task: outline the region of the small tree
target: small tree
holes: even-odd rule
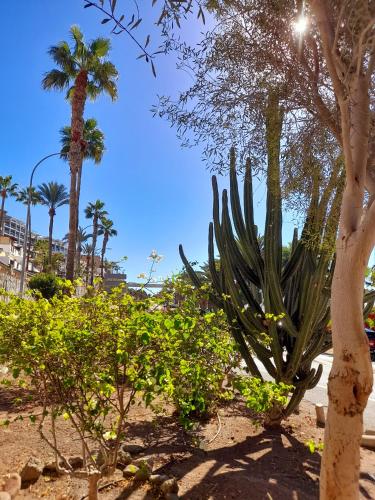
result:
[[[1,198],[0,221],[0,235],[4,235],[4,227],[5,205],[5,201],[7,197],[16,197],[18,193],[17,191],[18,187],[17,183],[12,183],[12,176],[6,176],[4,177],[0,176],[0,194]]]

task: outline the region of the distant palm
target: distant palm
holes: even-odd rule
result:
[[[89,203],[85,210],[85,214],[87,219],[92,219],[93,223],[92,249],[91,271],[90,284],[93,284],[94,276],[94,258],[96,247],[99,225],[99,221],[102,221],[102,219],[105,219],[108,213],[104,208],[105,203],[98,199],[95,203]]]
[[[48,184],[44,183],[38,187],[38,193],[41,199],[41,203],[49,208],[49,218],[50,216],[49,232],[48,264],[51,265],[52,261],[52,249],[53,229],[54,217],[56,213],[56,209],[60,207],[69,203],[69,195],[64,185],[56,182],[49,182]]]
[[[98,235],[103,235],[103,239],[101,253],[101,276],[103,279],[104,271],[104,259],[108,241],[110,237],[117,236],[117,231],[113,227],[113,221],[104,217],[103,217],[101,221],[101,225],[98,231]]]
[[[90,270],[90,263],[92,256],[93,251],[93,247],[92,244],[86,243],[85,242],[82,246],[82,251],[86,258],[85,272],[86,276],[86,286],[87,286],[89,282]]]
[[[92,237],[92,234],[87,233],[82,227],[78,227],[77,238],[77,263],[76,267],[78,276],[80,273],[81,261],[82,247],[83,243],[87,241],[88,239]]]
[[[105,148],[104,141],[104,134],[97,126],[97,122],[93,117],[84,121],[83,140],[84,146],[83,155],[83,159],[93,160],[97,165],[101,162]],[[68,162],[71,142],[71,126],[65,126],[60,131],[60,141],[62,146],[61,153],[61,157]],[[82,163],[77,175],[77,211],[79,214],[79,205],[81,185],[82,175],[82,168],[83,164]],[[78,223],[78,217],[77,219],[77,225]]]
[[[72,113],[71,118],[71,138],[69,153],[69,161],[71,174],[70,193],[69,240],[67,262],[67,279],[74,279],[74,266],[76,246],[76,236],[78,225],[78,217],[77,176],[81,169],[85,151],[84,130],[84,109],[87,98],[94,100],[103,92],[107,93],[114,100],[117,96],[116,80],[119,75],[114,65],[106,59],[110,49],[110,43],[108,39],[98,38],[88,44],[84,42],[83,34],[77,26],[72,26],[70,31],[73,41],[72,47],[65,41],[60,42],[57,46],[52,46],[49,50],[49,54],[58,67],[45,74],[42,83],[44,89],[67,90],[67,97],[71,102]]]
[[[12,176],[6,176],[4,177],[0,176],[0,190],[1,202],[0,225],[0,235],[4,235],[4,228],[5,202],[6,198],[11,196],[16,198],[17,194],[17,190],[18,186],[16,183],[12,183]]]
[[[41,203],[41,199],[39,194],[35,187],[22,188],[19,192],[17,196],[17,200],[25,205],[28,205],[29,199],[29,193],[31,194],[30,198],[30,202],[32,206],[36,206],[37,204]],[[28,216],[26,232],[28,235],[27,249],[26,256],[26,264],[25,269],[28,270],[29,262],[31,251],[31,245],[32,241],[31,236],[31,212],[28,211]]]

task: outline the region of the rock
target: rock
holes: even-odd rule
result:
[[[33,482],[37,481],[40,476],[43,472],[44,466],[43,462],[39,459],[35,457],[30,457],[30,458],[23,468],[20,474],[22,482]]]
[[[151,474],[154,462],[154,458],[151,456],[145,456],[137,459],[132,460],[132,463],[138,467],[144,467],[148,468]]]
[[[149,481],[153,484],[157,485],[161,485],[161,484],[169,479],[169,477],[165,475],[161,474],[154,474],[149,477]]]
[[[164,496],[166,500],[178,500],[179,498],[177,494],[173,493],[166,493]]]
[[[131,464],[128,464],[123,471],[123,476],[126,477],[134,477],[140,468],[135,465]]]
[[[78,469],[83,467],[83,458],[80,456],[74,456],[66,458],[68,462],[74,470]],[[43,473],[57,473],[58,471],[57,470],[56,463],[54,460],[50,462],[48,462],[45,464],[43,469]],[[67,467],[65,463],[61,460],[60,459],[59,464],[60,469],[67,469]]]
[[[3,492],[9,493],[10,497],[15,497],[18,493],[21,488],[21,478],[19,474],[17,473],[11,473],[6,475],[5,475],[0,478],[0,491]]]
[[[176,478],[172,478],[165,481],[161,484],[160,489],[164,494],[171,493],[178,493],[178,484]]]
[[[143,446],[135,444],[129,444],[123,443],[120,448],[122,451],[130,453],[132,455],[136,455],[145,451],[145,448]]]
[[[141,466],[135,475],[135,479],[139,481],[146,481],[149,479],[150,475],[151,474],[149,469],[146,467]]]
[[[7,492],[4,491],[0,492],[0,500],[11,500],[11,495]]]
[[[124,466],[124,467],[132,462],[132,458],[129,452],[123,451],[125,450],[120,449],[118,453],[117,464],[120,465]]]

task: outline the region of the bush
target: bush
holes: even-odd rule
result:
[[[166,283],[165,289],[162,295],[162,300],[171,306],[166,306],[164,325],[164,332],[159,355],[171,372],[172,385],[173,389],[170,395],[180,416],[181,421],[185,427],[190,427],[192,417],[202,417],[213,412],[217,405],[232,398],[233,394],[232,388],[224,385],[229,375],[234,375],[234,369],[239,367],[240,359],[236,346],[229,332],[225,314],[222,310],[208,310],[210,285],[197,289],[181,278],[176,278]],[[173,307],[173,300],[176,296],[179,300],[178,307]]]
[[[39,292],[42,297],[46,299],[50,299],[56,295],[59,292],[60,288],[59,282],[61,281],[58,277],[53,274],[45,273],[39,273],[30,278],[28,285],[31,290],[35,292]]]

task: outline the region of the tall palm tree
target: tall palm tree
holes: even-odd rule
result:
[[[17,196],[17,200],[25,205],[28,205],[29,199],[29,192],[30,194],[30,202],[32,206],[36,206],[37,204],[41,203],[41,199],[39,194],[35,187],[22,188],[19,192]],[[26,264],[25,269],[28,270],[29,263],[31,251],[31,245],[32,241],[31,234],[31,211],[28,218],[27,223],[26,233],[29,235],[26,256]]]
[[[18,186],[16,183],[12,183],[12,176],[0,176],[0,190],[1,202],[0,225],[0,235],[4,235],[4,229],[3,224],[4,226],[5,206],[5,202],[6,198],[11,196],[16,198],[17,194],[17,190]]]
[[[113,221],[104,217],[101,220],[101,225],[98,231],[98,235],[103,235],[103,239],[101,253],[101,276],[103,279],[104,273],[104,259],[108,241],[110,237],[117,236],[117,230],[113,228]]]
[[[95,118],[90,118],[84,121],[83,137],[84,145],[83,158],[84,160],[88,159],[94,161],[96,165],[101,162],[105,149],[103,132],[97,127],[97,122]],[[71,142],[71,126],[65,126],[60,131],[60,142],[62,146],[61,153],[61,158],[68,161]],[[77,175],[77,213],[79,213],[79,205],[82,175],[82,171],[83,161]],[[78,224],[78,217],[77,219],[77,226]],[[77,240],[78,238],[78,232],[77,234]],[[77,243],[77,249],[78,247],[78,241]]]
[[[85,242],[82,246],[82,251],[86,258],[85,275],[86,273],[86,286],[87,286],[89,282],[90,270],[90,262],[92,258],[93,248],[92,244]]]
[[[105,203],[100,200],[95,200],[97,201],[93,203],[89,203],[85,210],[85,214],[87,219],[92,219],[93,223],[92,249],[91,269],[90,284],[93,285],[94,275],[94,258],[96,247],[99,226],[99,222],[100,222],[107,217],[108,213],[104,208]]]
[[[38,192],[41,200],[41,204],[46,205],[49,209],[49,215],[50,219],[49,228],[49,236],[48,259],[48,264],[51,265],[52,261],[52,247],[53,229],[54,217],[56,214],[56,209],[60,207],[69,203],[69,195],[64,185],[56,182],[49,182],[48,184],[44,183],[38,186]]]
[[[72,26],[70,32],[73,42],[71,48],[66,41],[61,41],[58,45],[50,47],[49,54],[58,67],[45,74],[42,83],[44,89],[67,90],[67,97],[71,103],[71,141],[68,155],[71,175],[70,192],[69,237],[66,274],[68,279],[73,279],[76,247],[76,236],[78,225],[78,211],[77,182],[78,174],[81,169],[84,156],[85,144],[83,135],[84,129],[84,109],[87,98],[94,100],[103,92],[107,93],[114,100],[117,96],[116,80],[119,75],[115,67],[107,58],[110,48],[110,40],[102,38],[98,38],[86,44],[83,35],[78,26]]]

